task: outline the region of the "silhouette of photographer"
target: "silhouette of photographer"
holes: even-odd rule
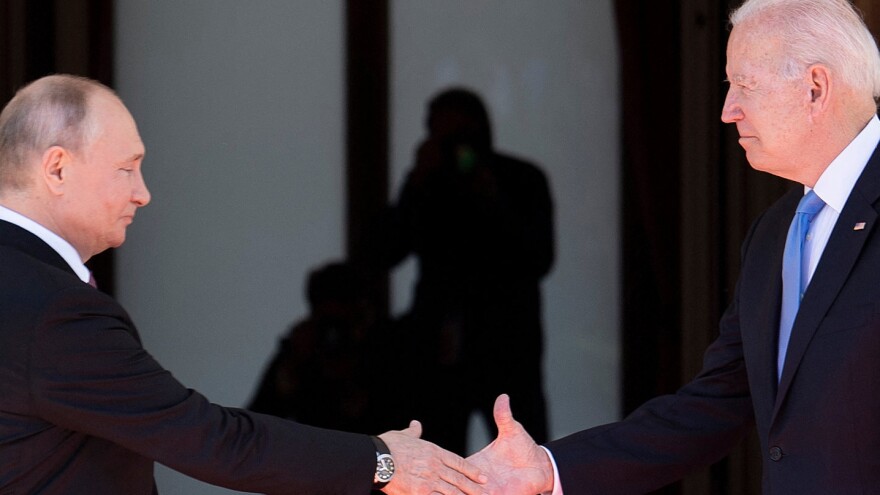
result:
[[[494,151],[489,116],[479,95],[464,88],[450,88],[433,97],[428,105],[427,136],[417,149],[416,159],[397,200],[383,223],[383,232],[372,241],[380,243],[381,265],[389,269],[411,254],[416,256],[419,271],[412,306],[399,322],[413,370],[410,389],[422,392],[412,397],[413,415],[423,421],[425,438],[459,454],[465,454],[468,419],[476,410],[493,432],[492,409],[495,397],[504,391],[515,401],[517,417],[536,439],[547,438],[546,409],[542,380],[542,310],[540,284],[554,261],[553,208],[547,179],[538,166]]]

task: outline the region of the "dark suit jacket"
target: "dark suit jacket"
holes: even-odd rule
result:
[[[143,349],[132,321],[116,301],[79,280],[59,255],[37,237],[16,226],[0,220],[0,495],[23,494],[118,494],[137,495],[154,493],[153,462],[157,461],[196,478],[233,489],[280,494],[369,494],[375,465],[375,449],[367,436],[318,429],[242,410],[218,407],[196,392],[183,387]]]
[[[706,351],[702,373],[674,395],[661,397],[647,403],[622,422],[587,430],[548,444],[558,464],[565,495],[643,493],[677,479],[692,470],[720,459],[756,424],[763,452],[763,494],[880,494],[880,235],[876,226],[880,194],[880,154],[875,150],[843,209],[808,288],[795,322],[781,379],[777,387],[776,362],[781,291],[781,265],[787,230],[803,190],[799,187],[783,197],[754,222],[742,248],[742,269],[734,299],[721,321],[719,338]]]

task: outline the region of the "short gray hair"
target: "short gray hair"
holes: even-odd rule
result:
[[[24,168],[34,153],[41,153],[53,146],[60,146],[75,152],[92,141],[97,131],[97,125],[89,115],[89,98],[98,91],[114,92],[99,82],[82,77],[69,75],[50,75],[37,80],[20,89],[0,114],[0,190],[21,188],[26,185]]]
[[[861,13],[847,0],[747,0],[730,14],[730,24],[734,26],[760,16],[773,29],[773,33],[784,43],[786,53],[780,73],[783,77],[792,78],[800,76],[805,68],[817,63],[823,64],[839,74],[847,85],[858,91],[870,92],[876,101],[880,96],[880,54],[874,39],[864,22]]]

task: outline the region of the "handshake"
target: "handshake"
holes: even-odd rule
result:
[[[514,419],[510,407],[510,401],[508,395],[501,395],[496,400],[493,413],[498,430],[498,437],[480,451],[464,459],[433,444],[419,439],[422,426],[414,420],[407,429],[399,431],[390,431],[380,435],[389,447],[395,459],[398,471],[382,491],[390,495],[430,494],[457,495],[532,495],[552,492],[554,485],[554,469],[547,452],[535,443],[519,422]]]

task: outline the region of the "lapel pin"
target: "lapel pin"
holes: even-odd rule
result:
[[[856,231],[860,231],[865,229],[866,225],[866,223],[864,222],[858,222],[854,225],[853,230]]]

